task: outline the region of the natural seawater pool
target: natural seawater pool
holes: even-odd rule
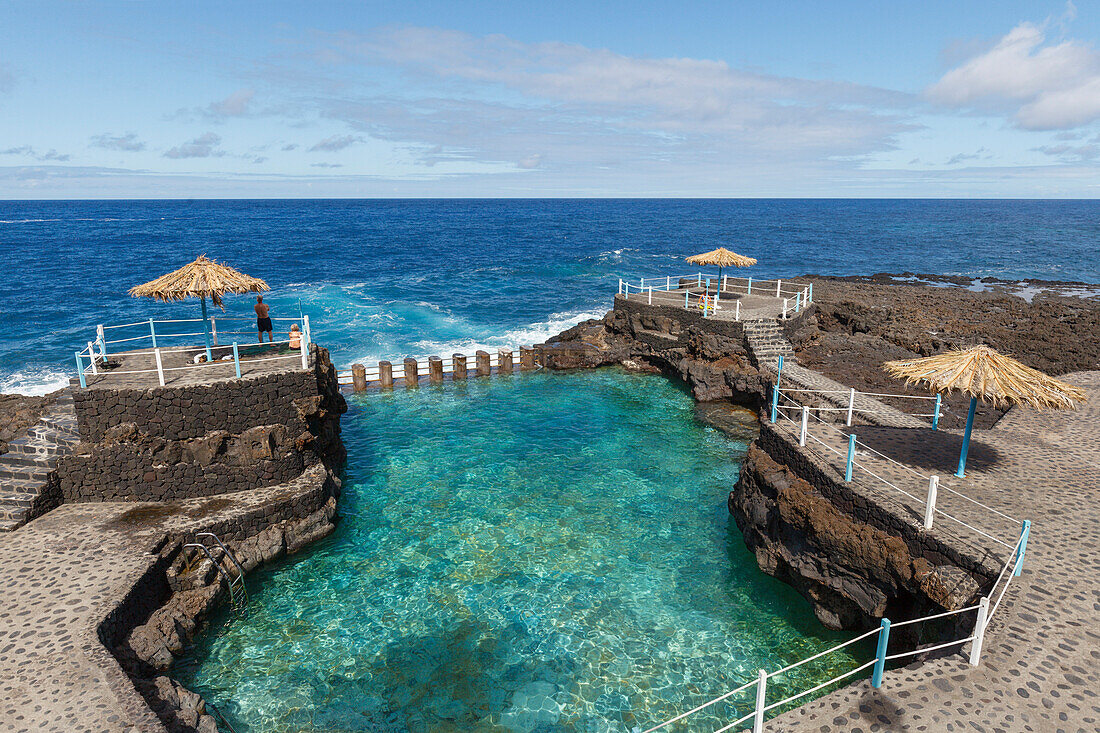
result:
[[[772,671],[850,637],[824,630],[800,595],[760,571],[725,506],[747,445],[695,420],[692,399],[662,377],[606,369],[577,373],[540,373],[352,397],[342,430],[349,457],[337,532],[307,550],[249,575],[250,608],[242,619],[218,615],[172,674],[223,712],[239,731],[627,731],[646,728],[752,679],[761,666]],[[855,658],[839,652],[802,667],[772,689],[769,702],[819,683],[858,664]],[[679,730],[710,730],[750,710],[752,689]]]

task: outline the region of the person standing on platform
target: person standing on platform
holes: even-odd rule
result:
[[[269,309],[268,305],[264,303],[262,295],[257,295],[257,302],[254,308],[257,316],[257,324],[259,340],[262,344],[264,333],[267,333],[269,342],[273,342],[273,329],[272,322],[269,316]]]

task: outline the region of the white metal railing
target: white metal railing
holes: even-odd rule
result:
[[[846,413],[846,425],[851,426],[855,412],[866,414],[887,414],[885,410],[869,409],[866,405],[857,406],[858,398],[863,397],[875,399],[882,398],[933,403],[932,412],[926,413],[921,412],[905,413],[911,416],[932,418],[932,429],[938,429],[938,423],[941,415],[942,395],[928,396],[886,393],[878,393],[858,391],[853,388],[846,390],[823,390],[817,389],[784,387],[779,391],[786,397],[797,394],[821,395],[825,401],[832,403],[841,403],[841,407],[834,404],[809,406],[813,412],[839,412]]]
[[[781,317],[785,319],[791,312],[796,314],[813,301],[813,284],[786,282],[786,288],[782,279],[770,280],[755,280],[751,277],[742,278],[724,275],[720,278],[700,273],[686,275],[645,278],[630,280],[619,279],[618,294],[630,299],[632,295],[637,299],[642,299],[649,304],[653,304],[653,293],[680,291],[684,293],[683,308],[702,310],[704,317],[711,317],[721,308],[722,296],[726,293],[737,293],[765,295],[781,301]],[[734,320],[741,320],[741,300],[736,300],[734,306]],[[680,306],[678,300],[671,305]],[[667,301],[659,305],[670,305]]]
[[[913,656],[927,654],[967,643],[971,644],[968,661],[971,666],[977,666],[980,662],[985,632],[997,611],[1014,577],[1020,575],[1030,533],[1030,521],[1020,521],[947,487],[943,487],[952,493],[1001,517],[1022,525],[1014,544],[1005,542],[930,506],[926,515],[926,528],[932,528],[927,517],[936,512],[974,530],[1009,549],[1007,558],[989,591],[975,605],[907,620],[892,624],[887,618],[882,619],[879,627],[781,669],[771,672],[761,669],[757,678],[646,730],[650,733],[667,728],[723,701],[728,701],[752,688],[756,698],[749,712],[717,729],[714,733],[724,733],[752,719],[753,733],[762,733],[765,723],[765,715],[872,667],[871,685],[880,688],[886,663]],[[875,658],[828,680],[774,702],[767,703],[768,680],[873,636],[878,638]],[[890,629],[962,614],[975,612],[973,631],[965,637],[917,649],[889,654]],[[801,424],[784,412],[791,406],[777,406],[773,400],[773,423],[779,415],[800,427],[800,445],[806,446],[807,439],[812,439],[834,454],[841,455],[838,450],[808,432],[810,408],[806,405],[797,405]],[[917,498],[851,459],[854,450],[850,448],[845,480],[850,480],[852,467],[859,467],[876,479],[912,499]],[[856,441],[853,434],[849,439],[849,446],[857,444],[919,476],[924,475]],[[821,425],[840,430],[834,426],[817,418]],[[995,595],[997,600],[990,607],[990,601]],[[934,493],[929,491],[934,505]]]
[[[254,319],[239,317],[212,317],[208,319],[151,319],[134,323],[96,326],[96,338],[75,354],[78,378],[81,388],[86,388],[88,375],[96,376],[103,372],[110,355],[132,355],[143,352],[152,353],[155,367],[150,369],[121,369],[113,368],[106,372],[112,375],[135,374],[157,374],[159,385],[165,386],[165,372],[192,370],[233,363],[237,377],[241,376],[241,348],[254,348],[261,345],[266,348],[287,346],[297,353],[263,357],[244,357],[247,364],[277,360],[300,359],[303,369],[308,368],[308,353],[312,338],[309,317],[304,315],[300,318],[271,318],[273,322],[302,323],[295,346],[290,338],[280,341],[219,343],[217,322],[255,322]],[[163,356],[174,353],[201,353],[205,350],[205,359],[184,366],[166,367],[163,363]],[[144,332],[136,336],[122,335],[118,338],[108,339],[107,332],[122,329],[134,330],[139,328]],[[177,328],[166,328],[166,324],[196,324],[203,324],[203,330],[197,332],[181,331]],[[204,337],[204,343],[198,344],[192,342],[168,348],[162,347],[163,341],[185,341],[197,337]],[[223,330],[222,336],[249,335],[257,334],[255,330]],[[111,348],[119,344],[131,344],[123,350]],[[215,349],[223,354],[217,359],[213,358]],[[136,342],[149,340],[148,346]]]

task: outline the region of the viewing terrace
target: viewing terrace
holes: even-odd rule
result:
[[[620,279],[618,293],[632,302],[702,311],[705,318],[730,321],[769,319],[785,319],[798,313],[813,301],[813,284],[781,280],[755,280],[751,277],[745,278],[725,276],[720,278],[696,273],[688,275],[651,278],[642,278],[635,282]]]
[[[299,324],[301,336],[296,341],[288,339],[257,343],[253,319],[238,317],[199,319],[153,320],[124,324],[98,326],[95,339],[75,355],[77,377],[72,380],[72,388],[142,388],[204,384],[214,381],[309,367],[309,348],[312,341],[308,315],[301,318],[272,318],[277,331],[289,330],[292,324]],[[218,324],[224,327],[219,335]],[[197,340],[206,341],[195,346]]]

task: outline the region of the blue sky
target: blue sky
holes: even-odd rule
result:
[[[1057,2],[537,2],[262,2],[112,3],[8,0],[0,10],[0,198],[557,196],[1100,197],[1100,5]]]

